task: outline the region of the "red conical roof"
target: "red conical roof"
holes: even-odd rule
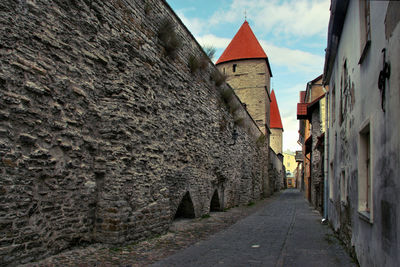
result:
[[[278,106],[275,95],[274,91],[273,89],[271,93],[270,112],[270,128],[281,129],[283,129],[281,118]]]
[[[247,21],[245,21],[240,28],[230,43],[216,63],[217,64],[233,60],[244,59],[263,58],[267,59],[267,56],[254,34],[249,25]]]

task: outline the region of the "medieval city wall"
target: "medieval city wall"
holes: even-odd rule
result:
[[[212,195],[218,195],[220,209],[250,202],[270,194],[274,178],[268,175],[268,143],[230,88],[221,82],[221,78],[196,41],[164,1],[148,0],[84,0],[22,1],[2,0],[0,4],[0,177],[0,261],[4,264],[18,264],[45,257],[75,246],[95,242],[119,243],[146,238],[166,231],[173,220],[183,197],[188,196],[193,205],[193,217],[209,213]],[[232,137],[235,128],[238,133],[237,142]]]
[[[286,172],[285,168],[283,164],[283,158],[282,154],[278,155],[274,152],[272,148],[270,146],[269,151],[269,158],[270,156],[269,163],[269,171],[270,183],[274,183],[274,188],[271,188],[271,190],[279,191],[279,190],[284,188],[285,184],[284,180],[286,176]]]

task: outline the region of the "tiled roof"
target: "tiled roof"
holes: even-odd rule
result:
[[[305,101],[305,97],[306,91],[300,91],[300,102],[298,103],[304,103]]]
[[[270,128],[281,129],[283,129],[281,118],[277,102],[275,95],[274,90],[272,90],[271,93],[270,113]]]
[[[230,43],[216,63],[217,64],[229,61],[241,59],[246,59],[263,58],[267,59],[267,56],[254,34],[249,25],[247,21],[245,21],[240,28]]]
[[[306,103],[298,103],[297,106],[297,119],[299,120],[308,118],[307,117],[307,108],[308,104]]]

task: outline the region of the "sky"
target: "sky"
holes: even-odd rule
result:
[[[215,63],[241,26],[246,18],[254,33],[267,55],[271,66],[273,77],[271,81],[271,85],[275,92],[284,129],[283,136],[283,150],[300,151],[301,147],[297,144],[298,136],[298,122],[296,118],[296,110],[300,91],[305,90],[307,82],[312,80],[323,73],[325,50],[327,43],[327,36],[330,2],[329,0],[167,0],[168,3],[193,35],[202,46],[211,46],[216,48]]]

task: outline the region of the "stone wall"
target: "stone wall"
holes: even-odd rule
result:
[[[279,191],[279,190],[284,188],[285,186],[286,170],[284,165],[283,164],[283,158],[282,154],[278,155],[271,149],[273,148],[269,148],[269,168],[268,172],[269,172],[270,183],[274,185],[273,190],[275,191]]]
[[[313,105],[317,106],[312,110],[311,116],[311,120],[312,128],[311,126],[312,141],[311,164],[311,203],[314,207],[314,208],[323,213],[324,187],[324,174],[323,165],[324,163],[323,158],[324,150],[322,133],[321,125],[320,108],[320,102],[325,102],[325,98],[323,98],[317,103]]]
[[[0,165],[0,262],[7,265],[27,262],[54,254],[77,245],[96,242],[118,243],[145,238],[166,231],[173,220],[182,198],[189,193],[196,217],[209,213],[212,195],[217,191],[221,208],[250,202],[270,194],[274,178],[268,176],[268,143],[235,95],[229,94],[231,88],[219,82],[216,70],[193,37],[164,1],[148,0],[84,0],[22,1],[2,0],[0,4]],[[235,128],[239,134],[236,143],[231,137]]]

